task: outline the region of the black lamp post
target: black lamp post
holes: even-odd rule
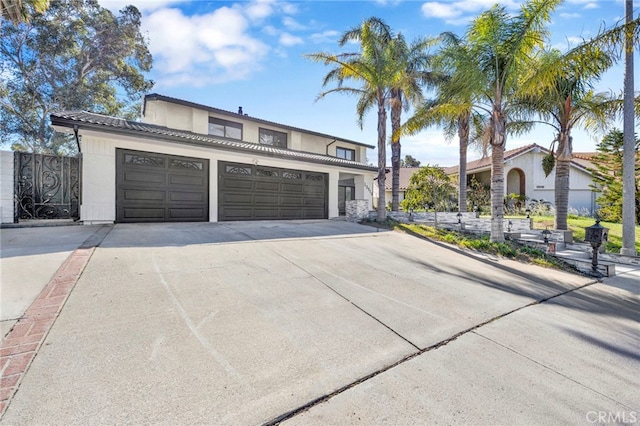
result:
[[[528,219],[530,218],[531,211],[528,207],[525,211],[526,215],[527,220]]]
[[[510,234],[512,227],[513,224],[511,220],[510,219],[508,222],[508,230],[507,230]]]
[[[592,274],[595,276],[602,276],[597,269],[598,263],[598,251],[601,245],[608,240],[608,233],[609,229],[600,225],[600,219],[596,218],[595,224],[589,227],[585,228],[585,241],[590,243],[592,247]]]
[[[552,233],[552,232],[548,230],[548,226],[543,232],[542,230],[543,240],[544,238],[544,243],[547,244],[549,243],[549,237]]]
[[[458,224],[461,224],[462,213],[460,212],[458,212],[456,216],[457,216],[458,222]]]

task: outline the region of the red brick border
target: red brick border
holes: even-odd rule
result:
[[[50,329],[86,266],[96,247],[81,247],[77,249],[67,258],[35,300],[0,343],[0,418],[2,417],[29,366],[43,343]]]

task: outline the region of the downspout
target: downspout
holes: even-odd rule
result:
[[[335,137],[332,142],[331,142],[327,145],[326,146],[326,155],[330,155],[328,153],[328,150],[329,146],[336,142],[337,140]]]
[[[73,127],[73,129],[77,146],[79,155],[81,153],[81,149],[79,140],[79,136],[78,134],[79,128],[77,124],[76,123]]]

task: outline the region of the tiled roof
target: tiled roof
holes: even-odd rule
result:
[[[246,114],[241,114],[184,100],[179,99],[158,94],[147,94],[144,100],[146,109],[146,100],[158,100],[204,110],[221,114],[233,117],[242,117],[242,119],[256,122],[274,126],[305,133],[337,140],[373,149],[377,147],[359,142],[338,137],[339,136],[330,135],[287,125],[250,116]]]
[[[70,127],[77,125],[81,128],[97,129],[107,132],[132,134],[138,136],[147,137],[151,136],[171,140],[175,142],[199,145],[244,152],[252,152],[260,154],[309,162],[326,164],[373,171],[378,169],[365,164],[326,155],[291,150],[253,143],[239,141],[216,137],[144,123],[83,111],[64,111],[50,114],[52,124],[57,126]]]
[[[532,144],[506,151],[504,153],[504,161],[514,158],[537,148],[542,151],[548,154],[549,150],[536,144]],[[573,156],[572,163],[577,166],[584,169],[593,167],[590,158],[597,153],[584,153],[574,153]],[[485,157],[480,159],[473,161],[467,163],[467,173],[472,173],[484,169],[490,169],[491,165],[491,157]],[[447,175],[458,174],[459,170],[459,166],[452,166],[444,169]]]
[[[407,190],[409,186],[410,177],[417,171],[421,168],[419,167],[401,167],[399,170],[399,190],[403,191]],[[390,172],[386,177],[385,182],[385,190],[392,190],[392,176]]]

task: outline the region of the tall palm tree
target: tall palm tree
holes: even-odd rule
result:
[[[496,5],[473,20],[468,27],[465,38],[472,61],[461,63],[448,85],[450,93],[457,91],[473,94],[478,103],[483,103],[490,112],[487,135],[490,143],[492,171],[491,176],[491,241],[498,242],[504,241],[503,221],[504,217],[504,156],[508,123],[510,119],[511,109],[519,93],[523,79],[527,74],[537,53],[542,47],[547,36],[546,26],[550,20],[550,14],[562,0],[529,0],[521,6],[521,11],[516,15],[509,15],[503,6]]]
[[[392,211],[398,211],[399,203],[399,173],[401,156],[400,129],[402,111],[408,109],[410,104],[417,105],[423,100],[422,85],[429,82],[430,74],[428,70],[429,58],[425,51],[432,44],[427,40],[416,40],[409,45],[401,33],[394,34],[389,26],[378,18],[368,18],[369,25],[373,27],[378,34],[380,43],[387,45],[395,61],[395,74],[390,82],[390,97],[388,101],[391,113],[392,183]],[[339,44],[343,46],[350,41],[362,41],[363,25],[346,31],[339,40]]]
[[[49,7],[49,0],[0,0],[0,18],[8,20],[15,24],[18,24],[22,22],[28,22],[30,19],[30,14],[34,12],[42,13]]]
[[[323,79],[323,87],[335,82],[336,87],[319,93],[318,98],[322,98],[331,93],[342,93],[355,95],[359,98],[356,107],[357,121],[362,129],[365,113],[372,108],[377,107],[378,157],[378,188],[379,196],[377,208],[377,218],[381,221],[386,218],[385,201],[386,157],[386,125],[387,113],[386,108],[390,95],[391,82],[395,73],[396,66],[394,53],[385,29],[389,27],[377,18],[371,18],[363,22],[359,30],[360,52],[335,54],[323,52],[304,55],[311,60],[334,66]],[[345,81],[356,83],[355,87],[344,86]]]
[[[608,124],[623,105],[620,100],[605,94],[597,94],[592,91],[592,86],[606,70],[619,60],[621,47],[627,43],[626,36],[631,39],[630,45],[635,45],[640,37],[640,18],[623,25],[604,30],[591,39],[587,40],[564,53],[554,50],[548,50],[539,55],[536,65],[531,68],[531,76],[521,85],[526,97],[523,101],[525,108],[532,107],[543,120],[543,123],[553,126],[556,131],[557,150],[555,156],[555,229],[567,230],[570,167],[572,157],[572,144],[571,131],[573,127],[578,125],[589,130],[606,130]]]
[[[621,254],[633,256],[637,255],[635,244],[636,204],[636,185],[635,178],[636,174],[635,163],[634,100],[634,67],[633,56],[635,43],[630,32],[625,38],[625,53],[624,60],[625,64],[624,81],[624,110],[623,114],[624,146],[623,183],[623,237]],[[625,22],[628,26],[633,21],[633,0],[625,0]]]
[[[573,156],[571,131],[577,125],[589,130],[604,129],[613,117],[613,112],[616,101],[606,94],[593,92],[592,86],[613,63],[613,57],[608,53],[600,49],[586,50],[579,46],[563,54],[556,49],[545,51],[540,55],[531,75],[527,80],[531,86],[522,100],[523,104],[533,109],[542,119],[542,123],[552,126],[556,132],[554,143],[558,143],[555,152],[555,229],[568,230],[567,220],[569,201],[570,162]]]

